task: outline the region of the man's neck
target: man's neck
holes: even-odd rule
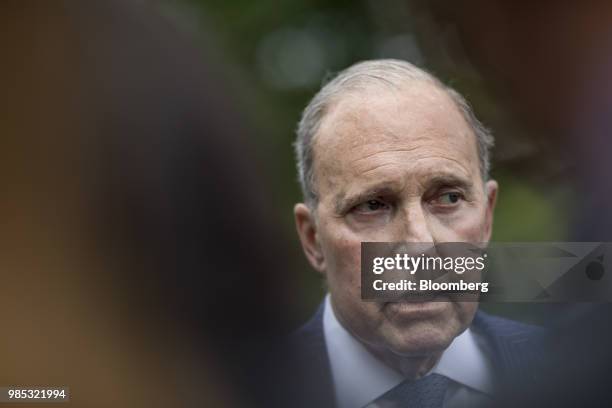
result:
[[[435,366],[441,358],[443,351],[430,353],[417,356],[401,356],[393,352],[387,348],[374,346],[363,341],[351,331],[334,310],[334,314],[339,323],[360,343],[374,356],[379,360],[402,375],[404,378],[413,380],[421,378],[430,372]],[[330,299],[330,306],[334,309],[333,299]]]

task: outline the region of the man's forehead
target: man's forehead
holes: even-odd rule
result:
[[[315,160],[319,164],[324,161],[326,165],[340,164],[355,160],[365,159],[379,152],[425,148],[433,149],[442,154],[457,156],[470,156],[476,153],[475,137],[455,104],[445,92],[430,84],[423,84],[405,89],[392,90],[376,88],[362,92],[347,94],[334,103],[324,119],[314,142]],[[476,157],[463,157],[469,161]]]

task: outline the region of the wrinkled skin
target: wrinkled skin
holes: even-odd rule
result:
[[[387,303],[365,302],[360,299],[360,245],[362,241],[404,242],[486,242],[490,239],[497,188],[495,180],[484,182],[480,171],[475,135],[450,97],[434,84],[414,80],[398,89],[380,86],[345,93],[331,105],[314,140],[314,187],[319,199],[314,209],[300,202],[294,209],[297,228],[305,253],[312,266],[326,277],[334,311],[341,324],[379,358],[409,377],[415,378],[427,374],[453,339],[469,327],[478,306],[476,302],[460,302],[442,301]]]

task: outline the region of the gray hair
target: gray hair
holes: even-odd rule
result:
[[[345,91],[361,89],[369,85],[382,83],[396,88],[408,80],[419,80],[431,83],[446,91],[457,106],[464,118],[475,134],[479,157],[479,167],[483,180],[487,180],[490,167],[490,150],[493,146],[494,139],[491,133],[476,117],[472,109],[463,96],[427,72],[405,61],[390,59],[382,59],[359,62],[342,71],[329,81],[322,88],[313,98],[304,110],[297,128],[297,136],[294,145],[297,163],[298,175],[305,203],[312,208],[316,207],[318,199],[314,186],[314,155],[313,148],[314,138],[318,131],[322,122],[332,103]]]

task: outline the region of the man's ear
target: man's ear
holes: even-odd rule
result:
[[[309,207],[302,203],[297,203],[294,208],[294,214],[297,231],[299,237],[305,254],[312,267],[323,274],[325,269],[325,259],[320,245],[315,216]]]
[[[498,191],[498,183],[494,180],[490,180],[485,183],[485,193],[487,197],[487,205],[485,217],[485,242],[489,242],[492,234],[493,221],[494,215],[494,211],[497,199]]]

